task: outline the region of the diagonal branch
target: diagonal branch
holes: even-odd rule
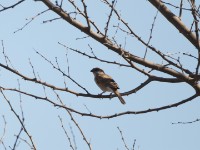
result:
[[[119,127],[116,128],[119,130],[121,137],[122,140],[124,144],[124,147],[127,149],[125,150],[129,150],[129,149],[126,143],[122,132]]]
[[[64,47],[64,49],[65,47],[67,51],[68,49],[72,51],[82,55],[89,58],[90,59],[94,59],[98,61],[110,64],[112,64],[125,67],[132,67],[130,65],[119,63],[115,61],[109,61],[102,59],[98,58],[97,56],[93,54],[93,56],[90,55],[84,52],[81,52],[80,50],[69,47],[68,47],[65,45],[59,42],[58,43],[58,44]]]
[[[32,149],[35,150],[36,150],[36,147],[33,141],[32,137],[27,130],[22,119],[21,120],[19,116],[13,108],[10,102],[5,95],[2,88],[0,88],[0,91],[4,98],[8,104],[11,110],[14,114],[18,120],[22,127],[24,131],[27,135],[30,140],[32,145]]]
[[[179,32],[183,34],[185,38],[186,37],[198,50],[199,48],[199,40],[197,43],[197,38],[194,33],[191,32],[189,28],[187,28],[185,24],[181,21],[179,17],[178,17],[174,14],[159,0],[149,0],[150,3],[157,8],[164,17],[172,24],[177,28]]]
[[[6,10],[9,9],[16,7],[16,6],[25,1],[26,0],[21,0],[19,1],[14,4],[10,6],[5,7],[0,4],[0,5],[2,8],[0,11],[1,12]]]

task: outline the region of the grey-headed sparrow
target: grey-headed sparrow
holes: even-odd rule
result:
[[[94,79],[99,88],[103,91],[102,95],[105,92],[110,92],[115,93],[115,94],[119,99],[122,104],[125,104],[125,102],[118,90],[119,89],[118,85],[109,75],[105,74],[103,70],[99,68],[94,68],[90,71],[93,72],[94,76]]]

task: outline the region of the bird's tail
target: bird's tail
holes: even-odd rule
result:
[[[123,99],[121,95],[118,91],[119,90],[114,90],[116,91],[113,91],[119,99],[122,104],[126,104],[124,99]]]

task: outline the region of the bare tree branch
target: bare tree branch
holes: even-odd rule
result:
[[[21,0],[12,5],[6,7],[1,5],[0,3],[0,5],[2,8],[0,11],[0,12],[13,8],[17,6],[26,0]]]
[[[197,43],[197,38],[194,33],[190,32],[190,31],[179,18],[180,17],[178,17],[174,14],[159,0],[148,0],[152,5],[156,7],[165,18],[176,27],[178,31],[184,35],[198,50],[199,48],[199,40]]]
[[[50,103],[51,104],[53,104],[53,106],[65,109],[68,111],[78,114],[82,116],[87,116],[97,118],[104,119],[108,119],[117,117],[125,115],[128,115],[135,114],[133,115],[142,114],[153,112],[156,112],[167,109],[180,106],[181,105],[193,100],[199,96],[199,93],[195,94],[188,98],[175,103],[159,107],[155,108],[150,108],[145,110],[135,111],[127,111],[110,115],[105,116],[97,115],[91,113],[87,113],[81,112],[66,106],[67,105],[59,104],[58,104],[54,102],[48,98],[46,97],[42,97],[27,93],[27,92],[20,91],[16,89],[12,89],[6,88],[1,87],[2,90],[14,91],[32,97],[36,99],[39,99],[44,100]]]
[[[27,130],[24,124],[23,119],[19,119],[21,118],[19,116],[13,108],[10,102],[7,98],[3,92],[3,90],[4,89],[0,88],[0,91],[6,101],[11,109],[11,110],[14,114],[23,128],[24,131],[27,135],[31,142],[32,146],[33,149],[36,150],[35,144],[34,143],[32,137]]]
[[[197,119],[193,121],[183,122],[171,123],[174,124],[190,124],[195,123],[200,121],[200,119]]]
[[[65,134],[66,135],[69,142],[70,146],[72,150],[75,150],[73,146],[70,138],[65,128],[64,127],[62,119],[59,115],[58,117],[61,123],[61,126]]]
[[[30,21],[27,22],[27,23],[20,28],[15,31],[14,32],[14,33],[18,33],[17,32],[22,30],[26,27],[34,20],[39,16],[47,12],[49,9],[45,10],[37,14],[29,19],[25,19]]]
[[[129,150],[129,149],[126,143],[122,132],[119,127],[116,128],[119,130],[121,137],[122,140],[124,144],[124,147],[127,149],[125,150]]]
[[[111,40],[110,40],[106,38],[106,39],[101,35],[92,31],[93,30],[88,31],[86,27],[79,22],[75,20],[74,20],[67,14],[54,5],[54,4],[47,0],[43,0],[42,2],[46,4],[49,8],[59,15],[65,20],[69,23],[71,24],[82,31],[90,36],[107,47],[125,58],[140,64],[153,69],[163,72],[180,79],[183,80],[191,85],[198,91],[200,91],[200,87],[198,86],[196,86],[196,84],[193,79],[185,75],[170,68],[164,67],[163,65],[157,64],[154,63],[143,59],[139,57],[132,54],[131,54],[120,47],[117,46],[112,44]],[[161,4],[161,10],[163,9]]]
[[[4,143],[3,142],[5,135],[7,127],[7,123],[4,115],[2,116],[4,123],[3,133],[0,139],[0,145]]]

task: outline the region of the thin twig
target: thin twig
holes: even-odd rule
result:
[[[3,40],[1,40],[2,48],[2,50],[5,62],[8,67],[7,56],[5,53],[5,49]]]
[[[3,133],[0,139],[0,146],[3,142],[4,138],[6,132],[7,124],[4,114],[2,117],[4,122]]]
[[[33,149],[36,150],[35,144],[34,143],[32,137],[27,130],[22,119],[21,120],[19,116],[13,108],[10,102],[5,95],[2,88],[0,88],[0,91],[6,101],[11,109],[11,110],[14,114],[23,128],[23,129],[27,135],[31,142],[32,146]]]
[[[18,138],[25,143],[32,149],[33,149],[32,146],[27,140],[20,137]],[[17,136],[16,134],[15,136]]]
[[[60,72],[63,76],[65,76],[69,79],[79,87],[85,91],[85,92],[89,94],[89,91],[81,85],[70,76],[68,75],[63,71],[59,68],[54,65],[53,63],[40,53],[39,52],[35,50],[38,55],[40,56],[47,62],[55,69]]]
[[[87,18],[87,19],[93,26],[96,30],[97,32],[98,33],[102,35],[104,34],[102,33],[101,33],[100,29],[98,27],[95,23],[95,22],[88,18],[86,17],[85,13],[84,13],[79,9],[75,3],[75,1],[73,0],[68,0],[72,5],[75,9],[76,10],[77,10],[79,14],[83,16],[85,18]]]
[[[30,57],[29,59],[29,63],[31,67],[32,71],[32,72],[35,78],[36,78],[36,75],[34,67],[31,62]]]
[[[21,0],[19,1],[14,4],[10,6],[8,6],[6,7],[1,5],[2,9],[0,11],[1,12],[6,10],[9,9],[13,8],[17,6],[21,3],[25,1],[26,0]]]
[[[112,2],[110,14],[109,13],[107,24],[106,22],[106,27],[104,29],[105,31],[104,38],[108,37],[107,36],[108,28],[112,15],[116,2],[115,4],[115,0],[112,1]]]
[[[183,0],[181,0],[180,5],[179,13],[179,17],[181,20],[183,6]]]
[[[72,135],[75,148],[75,150],[77,150],[77,147],[75,135],[73,131],[73,129],[70,123],[69,124],[70,130]]]
[[[132,67],[130,65],[122,64],[115,61],[111,62],[113,61],[109,61],[98,58],[95,54],[94,56],[94,54],[92,51],[93,56],[89,55],[84,52],[82,52],[79,50],[68,47],[65,45],[59,42],[57,43],[59,44],[68,50],[68,49],[73,51],[74,52],[75,52],[82,55],[92,59],[99,60],[97,61],[104,62],[109,64],[113,64],[125,67]]]
[[[66,110],[69,115],[71,119],[79,130],[82,136],[84,141],[85,141],[88,146],[89,149],[92,150],[91,145],[90,141],[89,143],[81,128],[77,122],[74,118],[71,113],[67,108]],[[65,106],[59,95],[55,92],[54,92],[62,105]]]
[[[34,19],[48,11],[50,9],[46,9],[48,10],[45,10],[35,15],[35,16],[30,18],[30,21],[29,21],[24,25],[20,28],[15,31],[14,32],[14,33],[18,33],[17,32],[22,30],[30,24]],[[26,20],[28,20],[27,18]]]
[[[16,139],[13,146],[12,150],[15,150],[17,145],[17,143],[23,130],[23,126],[22,125],[19,132],[16,136]],[[21,93],[19,93],[20,105],[21,114],[22,118],[22,122],[24,125],[25,120],[22,106],[22,98]],[[20,88],[20,84],[19,80],[17,80],[18,82],[18,90],[22,90]]]
[[[177,9],[180,9],[181,7],[173,5],[173,4],[166,2],[165,2],[161,0],[161,2],[165,4],[173,7]],[[182,10],[192,11],[190,10],[192,9],[187,8],[183,8],[182,6]]]
[[[87,23],[88,27],[88,31],[89,30],[91,29],[90,22],[87,11],[87,5],[86,5],[84,0],[81,0],[84,8],[84,12]]]
[[[135,150],[136,140],[135,138],[133,145],[133,149],[131,150]]]
[[[119,130],[121,137],[122,140],[125,148],[128,150],[130,149],[128,147],[123,136],[123,134],[119,127],[116,128]]]
[[[171,123],[174,124],[190,124],[195,123],[200,121],[200,119],[197,119],[193,121],[183,122]]]
[[[70,146],[72,150],[75,150],[71,142],[71,140],[65,128],[64,127],[62,119],[59,115],[58,117],[60,121],[61,125],[61,126],[65,134],[66,135],[69,142]]]
[[[150,30],[150,34],[147,44],[148,46],[150,42],[152,38],[153,32],[153,30],[155,26],[155,22],[158,15],[159,9],[156,11],[156,14],[153,20],[152,26]],[[145,54],[144,53],[144,58],[145,60],[147,53],[148,47],[147,45],[146,47]]]

